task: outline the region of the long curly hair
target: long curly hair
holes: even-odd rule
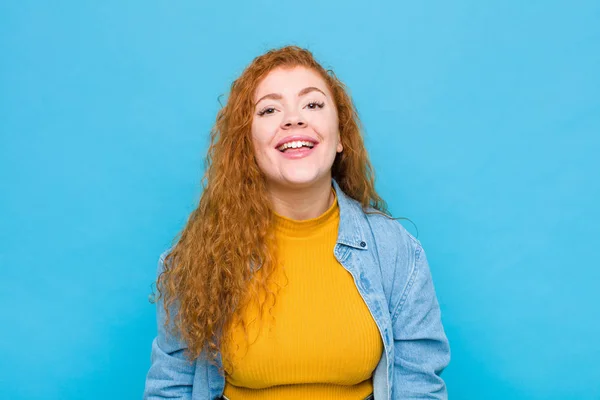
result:
[[[252,144],[251,129],[253,114],[253,97],[258,84],[274,68],[306,67],[315,71],[323,78],[331,91],[338,113],[340,135],[344,150],[336,155],[332,168],[332,176],[338,183],[343,192],[360,203],[365,213],[377,212],[390,217],[386,203],[375,191],[373,170],[362,137],[362,128],[357,111],[345,86],[330,69],[324,69],[315,59],[310,51],[296,46],[285,46],[267,52],[255,58],[232,84],[226,104],[219,110],[210,135],[211,141],[204,163],[205,173],[201,182],[203,191],[197,208],[192,212],[184,228],[174,239],[174,244],[164,259],[164,270],[158,277],[156,286],[159,293],[155,300],[162,298],[166,316],[165,326],[170,327],[172,334],[178,334],[187,344],[186,356],[192,361],[204,353],[212,364],[216,366],[224,333],[234,320],[237,312],[246,301],[256,301],[261,316],[266,302],[277,294],[269,289],[269,279],[277,265],[277,253],[273,224],[272,206],[266,188],[265,178],[256,161]],[[261,269],[262,274],[255,274],[257,268]]]

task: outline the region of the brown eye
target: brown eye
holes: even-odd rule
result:
[[[312,102],[308,104],[307,103],[307,107],[309,107],[309,109],[322,109],[324,106],[324,102]]]
[[[265,114],[269,114],[267,115],[273,114],[273,113],[275,109],[272,107],[267,107],[258,112],[258,115],[261,116]]]

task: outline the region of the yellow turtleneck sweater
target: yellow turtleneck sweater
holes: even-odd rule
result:
[[[336,197],[331,206],[319,217],[307,220],[293,220],[275,213],[277,244],[284,271],[279,268],[274,272],[276,285],[281,286],[274,302],[270,299],[265,306],[262,326],[255,321],[248,326],[249,346],[245,340],[242,328],[238,325],[232,329],[233,341],[224,337],[221,348],[222,356],[232,360],[234,367],[232,372],[225,363],[226,370],[224,395],[231,400],[350,399],[356,400],[363,399],[373,392],[372,374],[383,352],[383,345],[378,329],[349,272],[338,262],[333,253],[338,233],[339,213]],[[247,321],[252,321],[259,313],[252,302],[244,308],[242,314]],[[255,276],[260,277],[261,268]]]

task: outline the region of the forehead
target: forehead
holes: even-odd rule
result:
[[[307,87],[312,86],[316,87],[324,91],[327,95],[331,97],[330,92],[325,81],[321,77],[318,73],[311,69],[303,67],[295,67],[293,68],[277,68],[269,72],[267,76],[259,83],[255,92],[255,100],[269,93],[277,93],[295,95],[301,90]]]

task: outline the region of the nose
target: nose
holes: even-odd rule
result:
[[[286,116],[282,122],[282,129],[289,129],[295,127],[302,127],[306,126],[306,122],[300,113],[294,112],[296,113],[290,113]]]

